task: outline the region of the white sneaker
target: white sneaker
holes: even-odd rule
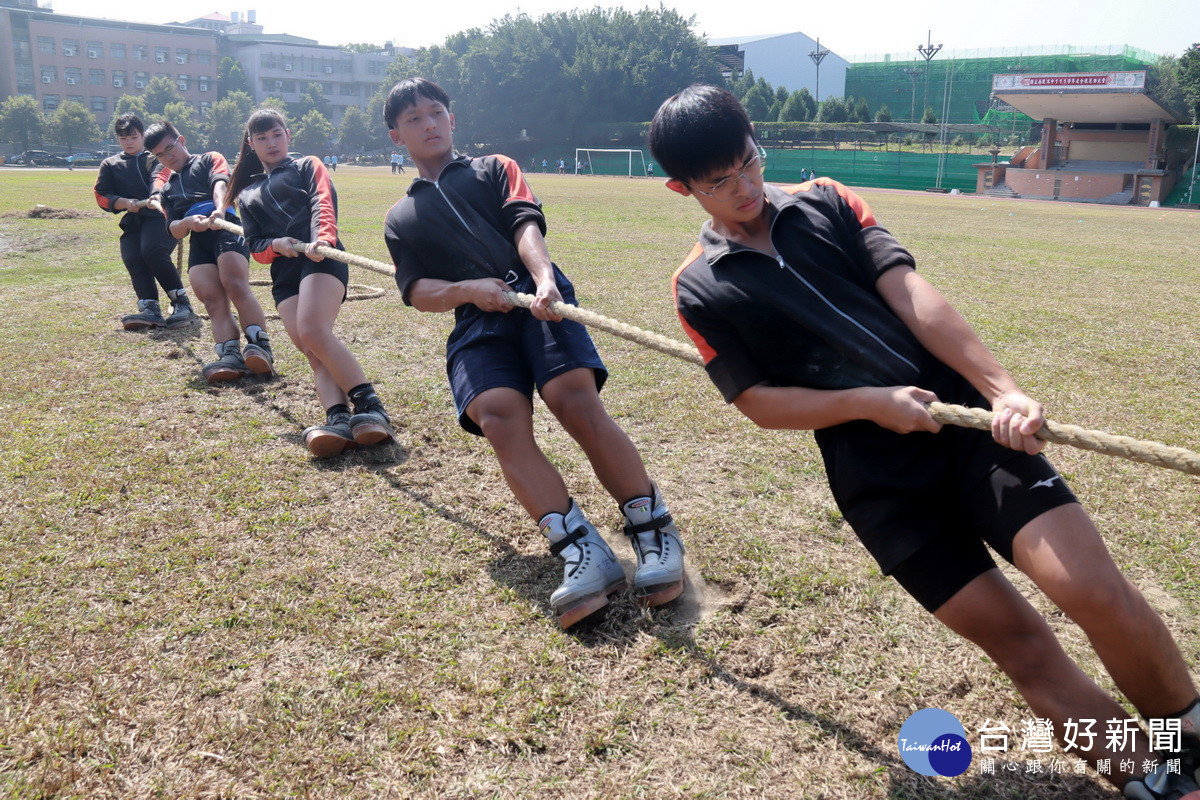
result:
[[[566,629],[607,605],[610,595],[626,587],[624,573],[611,549],[572,500],[566,515],[554,512],[545,515],[539,522],[540,531],[550,542],[552,554],[560,557],[565,561],[563,581],[551,595],[550,606],[561,627]]]
[[[629,537],[637,559],[637,567],[634,580],[634,592],[640,602],[648,606],[658,606],[672,601],[682,593],[684,586],[684,549],[679,533],[656,485],[652,485],[653,495],[634,498],[621,506],[626,522],[624,532]]]

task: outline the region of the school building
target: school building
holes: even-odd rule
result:
[[[74,100],[89,108],[103,130],[109,127],[118,97],[142,92],[154,76],[170,78],[202,117],[218,98],[217,67],[226,55],[241,63],[256,103],[273,95],[294,103],[311,82],[319,83],[330,106],[330,121],[339,125],[347,106],[365,107],[395,56],[413,52],[389,45],[377,53],[350,53],[309,39],[283,34],[264,34],[254,11],[210,14],[191,21],[151,24],[58,14],[32,0],[0,0],[0,101],[21,93],[36,98],[43,113],[53,113],[63,101]]]
[[[1006,196],[1085,202],[1144,205],[1164,201],[1175,185],[1175,173],[1167,168],[1166,132],[1169,125],[1187,122],[1146,91],[1146,70],[1096,73],[1026,73],[994,75],[992,92],[994,99],[1042,123],[1039,143],[1019,149],[1006,163],[978,164],[977,192]]]
[[[815,98],[844,97],[849,62],[804,33],[792,32],[781,34],[727,38],[712,38],[707,41],[727,77],[752,71],[755,78],[762,78],[775,87],[782,86],[793,92],[806,87]],[[821,54],[816,59],[811,54]]]

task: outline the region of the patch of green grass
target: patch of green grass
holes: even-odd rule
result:
[[[825,488],[820,457],[808,434],[761,431],[727,407],[697,368],[600,332],[594,336],[612,372],[604,400],[639,448],[685,533],[693,585],[684,602],[647,614],[622,595],[601,622],[564,634],[549,620],[547,599],[562,569],[511,496],[486,443],[459,430],[444,380],[443,347],[450,319],[406,309],[384,277],[353,271],[351,281],[388,288],[385,298],[345,304],[337,326],[394,413],[401,443],[317,464],[307,457],[298,433],[322,415],[307,366],[277,328],[280,379],[209,389],[198,374],[212,347],[207,327],[137,335],[118,330],[135,301],[116,249],[117,219],[94,210],[89,173],[7,170],[0,194],[0,358],[8,366],[0,391],[0,668],[0,796],[61,798],[218,796],[619,798],[1110,797],[1092,776],[973,775],[936,783],[908,771],[894,748],[899,725],[918,707],[944,707],[975,728],[989,717],[1016,727],[1029,712],[990,661],[924,615],[862,552]],[[923,273],[942,289],[1056,420],[1196,447],[1200,442],[1200,332],[1194,252],[1200,214],[864,191],[880,221],[912,248]],[[530,176],[549,217],[551,253],[576,284],[583,305],[681,340],[668,279],[696,239],[701,211],[651,180]],[[1057,447],[1052,455],[1098,520],[1117,559],[1163,612],[1189,663],[1197,662],[1196,523],[1200,491],[1194,478]],[[350,251],[386,261],[379,221],[407,184],[382,169],[343,168],[337,174],[343,236]],[[537,403],[534,430],[578,501],[628,562],[617,512],[577,448]],[[1104,675],[1082,635],[1056,618],[1065,646],[1091,674]],[[69,221],[23,218],[34,202],[85,213]]]

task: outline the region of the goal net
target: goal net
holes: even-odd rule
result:
[[[646,175],[646,163],[642,151],[638,149],[611,149],[577,148],[575,158],[575,173],[589,175],[611,175],[631,177],[641,177]]]

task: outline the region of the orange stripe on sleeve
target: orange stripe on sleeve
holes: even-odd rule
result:
[[[504,168],[509,186],[509,197],[504,201],[523,200],[536,204],[537,200],[524,178],[517,163],[509,157],[502,155],[494,156],[500,161]]]
[[[676,270],[671,279],[672,291],[678,317],[685,332],[695,345],[706,365],[716,356],[716,351],[711,347],[701,334],[690,325],[679,310],[678,305],[678,279],[684,270],[702,256],[703,252],[702,247],[698,241],[681,266]]]
[[[338,238],[337,220],[334,208],[331,180],[329,174],[321,160],[315,156],[309,156],[313,168],[314,188],[319,206],[314,233],[315,240],[325,242],[332,246],[336,245]]]

